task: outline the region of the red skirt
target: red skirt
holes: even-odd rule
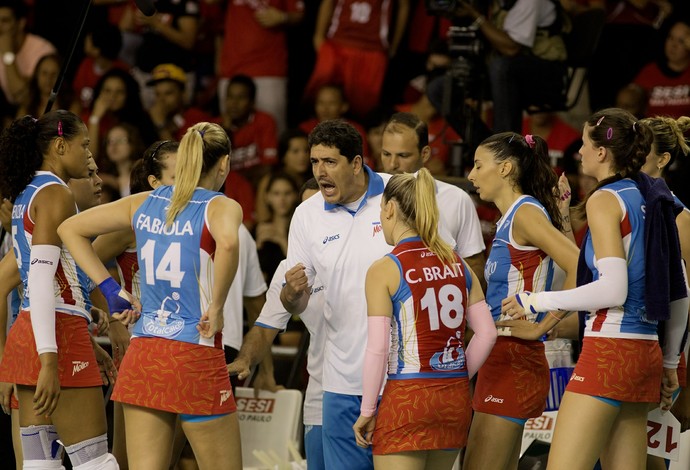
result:
[[[160,338],[132,338],[119,370],[118,377],[112,396],[113,400],[123,403],[180,414],[208,415],[233,413],[236,407],[222,349]]]
[[[596,337],[585,337],[582,350],[566,391],[612,399],[627,402],[640,402],[659,403],[660,393],[663,369],[663,359],[658,341]]]
[[[471,416],[469,381],[465,378],[448,378],[444,379],[419,379],[389,380],[386,384],[380,404],[373,436],[372,454],[378,455],[412,451],[462,448],[466,446]]]
[[[99,387],[103,385],[90,337],[86,320],[78,316],[61,313],[56,313],[55,318],[56,338],[58,350],[58,375],[60,386],[67,388]],[[41,366],[37,351],[29,312],[21,311],[9,332],[2,361],[0,365],[0,382],[31,386],[36,385]]]
[[[550,373],[543,343],[538,341],[526,341],[511,337],[499,336],[489,357],[479,370],[473,398],[474,411],[495,415],[526,419],[540,416],[545,409],[550,387]]]

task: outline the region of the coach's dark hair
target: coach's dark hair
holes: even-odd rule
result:
[[[308,145],[310,149],[317,145],[321,145],[338,149],[340,154],[345,156],[351,163],[356,156],[363,158],[363,151],[362,138],[358,131],[351,125],[345,121],[340,119],[321,121],[312,131],[309,135],[308,141]]]
[[[522,193],[535,197],[545,208],[554,226],[558,229],[562,230],[562,222],[557,203],[558,178],[550,165],[547,143],[540,136],[524,136],[511,132],[505,132],[490,136],[480,144],[493,154],[494,160],[499,161],[512,160],[515,164],[515,170],[511,176],[514,182],[520,189]],[[528,138],[532,143],[528,143]]]
[[[78,116],[68,111],[62,110],[55,110],[45,114],[37,120],[31,116],[26,116],[14,120],[0,135],[0,190],[3,196],[13,200],[24,190],[43,163],[45,157],[49,152],[51,144],[58,138],[69,141],[84,131],[84,124]]]

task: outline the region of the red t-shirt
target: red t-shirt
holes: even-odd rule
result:
[[[385,51],[389,48],[388,38],[392,0],[337,0],[326,36],[336,44],[344,46],[372,51]]]
[[[551,166],[560,174],[562,170],[562,159],[565,151],[573,142],[582,136],[579,132],[556,116],[554,119],[552,130],[545,140],[547,144],[549,156],[551,160]],[[530,134],[529,122],[529,118],[524,118],[522,130],[523,135]]]
[[[255,201],[254,190],[251,184],[241,175],[234,171],[230,171],[226,179],[224,187],[224,193],[229,197],[238,202],[242,208],[243,212],[243,222],[254,221]]]
[[[644,66],[633,82],[642,87],[647,92],[648,98],[648,103],[647,116],[653,116],[662,115],[677,118],[681,116],[690,116],[690,66],[683,73],[670,76],[663,72],[656,63],[651,63]]]
[[[236,171],[244,170],[250,168],[260,165],[274,165],[277,161],[277,133],[275,121],[269,114],[259,111],[255,111],[246,125],[238,129],[231,130],[230,135],[232,145],[231,164],[231,170]]]
[[[176,141],[180,141],[186,132],[188,128],[200,122],[213,122],[213,118],[208,114],[197,108],[189,108],[181,114],[176,115],[173,120],[178,127],[178,129],[174,136]]]
[[[299,12],[304,10],[304,3],[300,0],[231,0],[228,5],[225,20],[225,35],[223,41],[220,68],[220,77],[229,78],[237,74],[243,74],[253,77],[269,76],[280,77],[287,77],[287,49],[284,29],[280,26],[268,29],[260,25],[255,18],[255,13],[270,6],[284,12]]]

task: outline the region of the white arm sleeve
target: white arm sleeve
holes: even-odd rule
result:
[[[688,328],[688,308],[690,304],[690,298],[686,297],[670,303],[670,319],[665,322],[665,329],[664,344],[662,345],[663,357],[663,368],[674,369],[678,367],[682,345],[683,338]]]
[[[563,291],[541,292],[529,296],[529,302],[536,312],[546,312],[554,310],[564,310],[568,311],[579,310],[593,311],[603,308],[624,305],[628,292],[628,281],[627,262],[624,258],[609,257],[597,260],[597,268],[599,272],[599,278],[595,281],[573,289]],[[525,305],[527,312],[530,309]]]
[[[60,257],[61,248],[53,245],[32,245],[30,257],[31,263],[28,276],[28,290],[31,322],[38,354],[49,353],[58,353],[55,330],[55,309],[54,278]]]

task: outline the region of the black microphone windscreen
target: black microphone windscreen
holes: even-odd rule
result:
[[[151,16],[156,13],[156,9],[153,3],[153,0],[135,0],[136,5],[141,12],[146,16]]]

